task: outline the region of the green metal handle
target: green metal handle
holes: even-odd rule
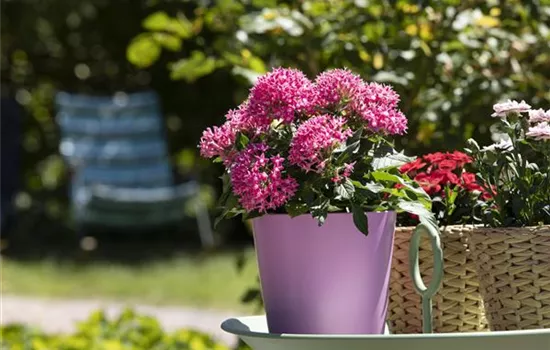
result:
[[[443,277],[443,253],[440,241],[440,233],[438,228],[434,226],[421,223],[415,229],[411,238],[409,250],[409,258],[410,274],[416,291],[421,295],[422,301],[422,316],[423,320],[422,325],[423,329],[423,333],[433,333],[432,298],[437,292],[441,284]],[[431,280],[427,288],[423,281],[419,266],[419,251],[422,234],[426,234],[430,238],[433,252],[433,272]]]

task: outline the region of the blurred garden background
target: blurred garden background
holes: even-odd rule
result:
[[[550,0],[439,0],[435,1],[341,0],[1,0],[2,186],[2,211],[6,213],[1,235],[3,311],[17,305],[15,321],[26,321],[24,306],[42,300],[52,303],[75,300],[100,300],[132,306],[161,305],[222,315],[262,312],[254,304],[244,302],[257,299],[256,270],[249,227],[238,219],[221,222],[214,230],[215,246],[202,244],[193,212],[196,202],[205,204],[214,223],[222,168],[199,158],[197,144],[205,127],[222,123],[226,111],[242,102],[257,76],[276,66],[298,67],[311,77],[328,68],[347,67],[364,78],[393,85],[402,97],[400,107],[409,119],[409,133],[394,142],[409,155],[462,148],[469,137],[489,143],[492,136],[491,105],[507,98],[528,100],[533,106],[547,109],[550,103]],[[159,97],[171,163],[179,177],[197,179],[201,190],[180,209],[190,216],[180,228],[139,233],[100,232],[91,236],[82,232],[71,216],[70,190],[71,170],[59,152],[61,136],[54,99],[58,91],[99,96],[124,92],[155,91]],[[219,324],[205,321],[199,328],[214,332]],[[37,325],[50,323],[45,315],[38,316]]]

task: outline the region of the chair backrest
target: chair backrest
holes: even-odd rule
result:
[[[134,93],[130,94],[118,93],[112,96],[96,96],[78,95],[61,92],[55,97],[58,110],[57,120],[61,130],[60,152],[70,165],[75,168],[75,183],[79,185],[89,185],[98,184],[129,188],[141,188],[169,186],[173,184],[173,177],[166,145],[163,123],[158,98],[154,92]]]

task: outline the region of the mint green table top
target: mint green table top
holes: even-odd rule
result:
[[[223,322],[221,326],[224,331],[237,335],[255,350],[550,350],[550,329],[542,330],[509,331],[503,332],[456,333],[434,334],[366,335],[309,335],[287,334],[269,334],[265,316],[250,316],[230,319]]]

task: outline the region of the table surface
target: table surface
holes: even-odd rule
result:
[[[269,333],[265,316],[249,316],[229,319],[223,322],[221,326],[224,331],[237,335],[255,350],[393,350],[462,350],[466,349],[475,350],[550,350],[550,329],[542,330],[509,331],[503,332],[449,333],[429,334],[369,335],[311,335],[289,334],[275,334]]]

